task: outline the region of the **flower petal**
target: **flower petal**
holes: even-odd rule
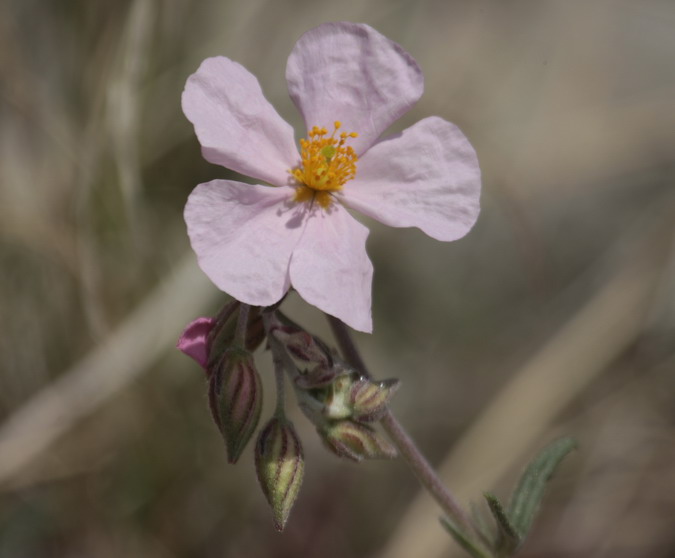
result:
[[[479,214],[480,171],[476,154],[468,140],[456,126],[438,117],[431,117],[422,120],[401,133],[378,142],[358,161],[356,178],[345,184],[341,197],[346,205],[393,227],[417,227],[436,240],[449,241],[461,238],[471,229]]]
[[[185,354],[191,357],[205,369],[208,360],[207,345],[207,339],[209,334],[215,323],[214,318],[205,317],[201,317],[192,321],[186,328],[180,337],[177,344],[177,348]]]
[[[298,41],[288,59],[286,74],[290,95],[303,116],[308,130],[315,125],[332,130],[334,121],[340,121],[344,131],[358,133],[359,137],[349,142],[359,155],[369,148],[388,126],[411,108],[423,93],[423,76],[415,60],[397,44],[382,35],[367,25],[340,22],[323,24],[305,33]]]
[[[182,97],[182,109],[194,126],[206,160],[278,186],[289,184],[289,169],[298,163],[299,158],[292,127],[283,120],[264,96],[256,78],[241,65],[224,57],[216,57],[205,59],[197,71],[188,78]]]
[[[295,191],[289,187],[270,187],[246,184],[225,180],[216,180],[196,186],[190,196],[185,208],[185,218],[192,247],[196,253],[200,267],[217,287],[244,303],[259,306],[273,305],[286,293],[290,285],[288,271],[291,254],[301,234],[304,224],[305,204],[286,205]]]
[[[292,284],[304,300],[321,310],[338,318],[354,329],[366,332],[372,332],[371,303],[371,289],[373,268],[364,248],[369,230],[356,221],[345,208],[336,203],[326,210],[315,207],[309,217],[303,233],[292,255],[290,266],[290,275]]]

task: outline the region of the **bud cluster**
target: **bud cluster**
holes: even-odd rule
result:
[[[389,458],[396,455],[395,448],[369,424],[380,419],[387,409],[387,405],[400,385],[397,379],[375,382],[360,375],[332,352],[324,342],[288,321],[276,319],[270,329],[270,333],[298,363],[293,381],[300,406],[306,416],[312,421],[325,444],[336,455],[358,461],[367,458]]]
[[[372,424],[381,418],[399,385],[397,380],[374,382],[349,366],[322,341],[271,309],[248,308],[233,300],[214,318],[198,318],[187,327],[178,343],[178,348],[193,358],[205,369],[208,383],[208,402],[213,419],[224,439],[229,463],[237,462],[257,429],[262,409],[262,383],[252,354],[266,338],[273,354],[277,379],[277,409],[274,415],[259,432],[255,446],[255,464],[257,476],[264,495],[271,507],[276,528],[282,531],[300,489],[304,472],[304,460],[301,442],[292,424],[284,415],[283,378],[284,370],[289,374],[302,411],[311,420],[327,448],[337,455],[356,461],[366,458],[383,458],[396,456],[395,448],[373,428]]]

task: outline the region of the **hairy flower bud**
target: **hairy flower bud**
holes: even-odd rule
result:
[[[237,461],[254,432],[259,420],[262,401],[262,389],[260,377],[255,367],[252,355],[247,351],[240,349],[228,349],[224,353],[220,363],[213,368],[210,376],[209,391],[209,403],[213,417],[225,440],[229,462],[233,464]]]
[[[304,462],[302,446],[291,422],[283,418],[273,417],[258,435],[255,452],[255,463],[258,479],[264,494],[273,511],[274,523],[277,530],[282,531],[301,487],[304,471]]]
[[[377,433],[372,427],[349,420],[343,420],[328,425],[323,428],[319,432],[328,448],[338,456],[348,458],[358,462],[365,458],[391,458],[397,455],[396,449],[386,440]]]
[[[359,377],[354,370],[347,367],[338,361],[329,369],[318,367],[296,378],[295,385],[299,390],[297,394],[303,410],[316,426],[321,427],[324,422],[351,419],[357,422],[373,422],[382,417],[390,400],[399,387],[399,381],[394,379],[378,382],[374,382],[364,377]]]
[[[278,320],[271,329],[272,335],[285,347],[289,354],[301,361],[315,363],[324,368],[329,368],[332,364],[332,359],[329,348],[320,340],[303,330],[293,325],[282,324]]]
[[[350,394],[350,403],[352,411],[352,419],[358,421],[372,422],[380,419],[386,410],[387,405],[400,386],[400,382],[395,379],[391,379],[380,382],[373,382],[363,377],[352,383]]]

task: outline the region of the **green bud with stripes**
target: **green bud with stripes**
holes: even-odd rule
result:
[[[304,460],[302,446],[300,441],[291,422],[283,417],[273,417],[258,435],[255,451],[255,463],[258,480],[265,496],[272,509],[275,527],[279,531],[283,530],[296,499],[302,483],[304,471]]]

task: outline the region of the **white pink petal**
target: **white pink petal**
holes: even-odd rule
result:
[[[476,154],[468,140],[456,126],[438,117],[424,119],[397,135],[378,142],[360,158],[355,179],[345,184],[341,197],[348,206],[392,227],[417,227],[433,238],[444,241],[455,240],[465,235],[476,221],[479,211],[480,171]]]
[[[289,180],[288,169],[296,164],[299,158],[292,127],[282,119],[264,96],[256,78],[241,65],[224,57],[207,58],[187,81],[182,97],[182,107],[185,114],[193,124],[205,159],[212,163],[218,164],[245,175],[276,185],[287,185]]]
[[[197,255],[200,267],[217,287],[244,303],[252,305],[265,306],[276,303],[287,291],[290,285],[288,269],[292,253],[305,225],[306,204],[288,204],[294,192],[290,187],[270,187],[246,184],[225,180],[215,180],[196,187],[189,197],[185,210],[185,218],[192,247]]]
[[[359,133],[359,137],[350,143],[358,154],[364,153],[388,127],[415,104],[423,93],[423,76],[415,60],[396,43],[388,39],[367,25],[344,22],[323,24],[305,33],[297,42],[288,59],[286,74],[290,96],[302,114],[308,131],[312,126],[324,127],[331,131],[335,120],[342,122],[344,131]]]
[[[366,332],[372,332],[371,303],[371,289],[373,268],[365,249],[366,240],[369,233],[368,229],[353,218],[344,207],[336,203],[327,210],[316,208],[309,214],[303,234],[293,252],[290,267],[291,282],[303,299],[323,311],[338,318],[354,329]]]

